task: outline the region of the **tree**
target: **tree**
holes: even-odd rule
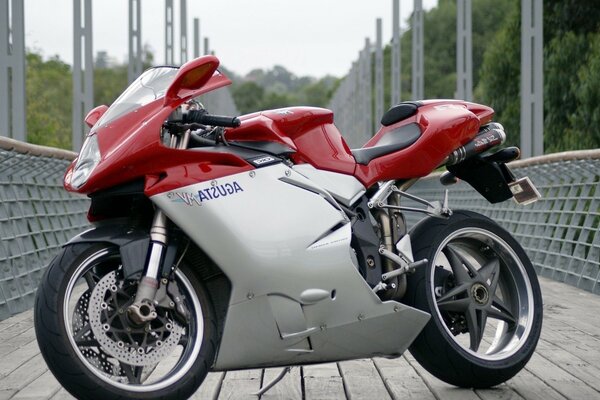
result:
[[[70,66],[61,61],[58,57],[53,57],[45,62],[40,54],[28,52],[26,56],[26,112],[27,118],[28,140],[31,143],[67,149],[71,147],[72,77]]]

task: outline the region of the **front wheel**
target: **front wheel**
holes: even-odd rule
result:
[[[212,306],[203,286],[190,269],[183,265],[174,274],[171,280],[164,281],[157,295],[157,318],[144,324],[137,324],[129,320],[126,309],[134,301],[138,281],[124,280],[119,249],[111,245],[80,243],[65,246],[48,268],[37,294],[34,314],[36,334],[42,354],[50,369],[62,385],[77,398],[96,399],[121,398],[135,399],[153,398],[176,399],[189,397],[201,383],[214,359],[216,335]]]
[[[411,233],[415,261],[427,257],[429,264],[416,271],[409,279],[406,299],[409,304],[431,314],[431,319],[409,350],[418,362],[433,375],[446,382],[461,387],[486,388],[499,384],[511,378],[521,370],[533,354],[540,335],[542,324],[542,297],[537,277],[530,261],[522,248],[511,235],[487,217],[469,211],[457,211],[448,219],[429,218],[417,225]]]

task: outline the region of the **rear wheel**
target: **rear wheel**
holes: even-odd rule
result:
[[[157,296],[157,318],[143,325],[133,323],[127,316],[126,309],[133,302],[138,282],[124,280],[119,249],[109,244],[68,244],[49,266],[37,294],[35,309],[35,327],[40,349],[50,369],[62,385],[77,398],[164,398],[169,399],[186,398],[194,392],[204,379],[214,359],[215,330],[213,309],[204,288],[189,268],[183,266],[175,272],[173,279],[159,289]]]
[[[432,374],[448,383],[463,387],[485,388],[499,384],[509,379],[521,370],[533,354],[540,335],[542,323],[542,298],[537,276],[525,252],[510,234],[488,218],[472,212],[459,211],[446,220],[430,218],[417,225],[411,234],[415,260],[426,258],[431,262],[409,277],[407,300],[410,304],[431,314],[431,319],[422,332],[411,346],[410,351],[421,365]]]

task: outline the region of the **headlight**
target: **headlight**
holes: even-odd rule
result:
[[[79,154],[71,179],[71,185],[77,189],[84,185],[94,169],[98,164],[100,162],[101,156],[98,144],[97,135],[93,135],[87,137]]]

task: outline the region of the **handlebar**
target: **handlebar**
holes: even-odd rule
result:
[[[205,125],[227,127],[240,127],[241,121],[236,117],[213,115],[208,114],[203,110],[191,110],[187,112],[183,120],[188,123],[197,123]]]

